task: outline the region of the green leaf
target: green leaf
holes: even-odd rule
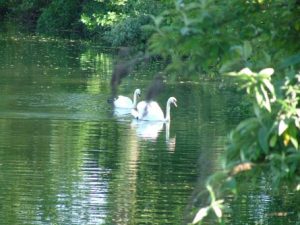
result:
[[[297,138],[298,134],[297,128],[295,126],[291,125],[288,130],[288,132],[290,136],[290,140],[295,148],[298,149],[298,142]]]
[[[250,76],[254,74],[253,73],[249,68],[245,68],[243,69],[237,74],[242,75],[246,75]]]
[[[288,124],[284,121],[286,120],[282,120],[279,122],[278,131],[278,135],[281,136],[288,127]]]
[[[261,75],[265,75],[270,76],[274,73],[274,69],[272,68],[266,68],[262,70],[257,74]]]
[[[234,46],[233,46],[229,49],[232,51],[234,51],[240,56],[244,55],[243,54],[243,50],[242,46],[238,45]]]
[[[298,142],[297,138],[296,138],[292,136],[290,136],[290,140],[295,148],[298,149]]]
[[[192,10],[198,8],[202,7],[201,6],[199,3],[193,2],[192,3],[188,3],[185,7],[186,10],[189,11],[187,10]]]
[[[148,24],[147,25],[143,25],[142,28],[144,31],[155,31],[156,29],[156,27],[152,25]]]
[[[273,147],[271,148],[275,147],[277,140],[277,136],[275,133],[271,138],[269,142],[270,147]]]
[[[256,105],[253,106],[254,112],[257,118],[260,118],[261,117],[261,113],[260,108]]]
[[[222,217],[222,211],[218,205],[213,205],[213,209],[215,213],[218,218]]]
[[[237,64],[238,60],[232,60],[227,62],[226,62],[222,64],[221,68],[219,70],[220,73],[224,73],[231,70],[236,64]],[[232,76],[236,76],[239,74],[235,72],[229,72],[231,73],[227,73],[226,75]]]
[[[209,212],[210,207],[203,207],[205,208],[201,208],[196,215],[192,223],[193,224],[195,224],[199,222],[205,217],[208,215],[208,210]]]
[[[225,182],[227,188],[234,193],[237,193],[237,184],[235,179],[233,178],[235,177],[230,177],[226,180],[226,184]]]
[[[181,35],[185,36],[189,34],[190,33],[190,29],[189,28],[185,26],[186,27],[181,28],[180,32],[181,34]]]
[[[266,155],[269,151],[269,147],[268,142],[269,135],[267,129],[265,127],[261,127],[259,130],[258,134],[258,138],[259,144],[263,150],[263,151]]]
[[[223,213],[222,212],[221,208],[223,201],[224,200],[218,200],[212,203],[212,207],[215,213],[218,218],[221,218]]]
[[[263,97],[260,93],[256,87],[255,88],[255,95],[257,103],[260,107],[263,105]]]
[[[150,17],[153,21],[156,27],[159,27],[162,22],[164,18],[165,17],[160,16],[156,16],[150,15]]]
[[[300,153],[298,152],[294,153],[291,154],[286,157],[289,163],[290,162],[294,162],[292,161],[296,162],[299,162],[300,158]]]
[[[296,53],[298,54],[295,54],[289,57],[284,59],[280,64],[280,69],[285,68],[290,66],[295,65],[299,63],[300,63],[300,53]]]
[[[249,58],[250,57],[252,53],[252,49],[251,45],[249,41],[245,41],[243,47],[243,56],[245,60]]]
[[[259,122],[257,118],[250,118],[248,119],[247,119],[239,123],[235,130],[241,133],[243,131],[247,130],[251,130],[251,131],[257,127],[258,123]]]
[[[264,60],[264,64],[268,65],[271,64],[271,57],[267,52],[263,51],[262,54],[263,52]]]
[[[264,99],[263,104],[268,111],[271,112],[271,106],[268,94],[263,85],[260,85],[261,92],[263,93]]]
[[[263,81],[264,85],[265,85],[272,95],[272,100],[275,100],[276,99],[274,87],[270,81],[266,79],[263,79]]]

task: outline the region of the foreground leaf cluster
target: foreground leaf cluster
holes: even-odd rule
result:
[[[278,85],[274,85],[271,79],[274,73],[273,68],[266,68],[257,73],[253,72],[247,67],[238,72],[232,72],[227,74],[236,80],[241,88],[246,91],[252,101],[253,107],[253,117],[247,119],[241,122],[230,134],[228,138],[228,143],[224,154],[223,165],[223,170],[212,175],[207,179],[206,188],[210,196],[208,206],[202,207],[195,216],[193,223],[197,223],[202,221],[207,216],[209,211],[213,211],[219,222],[222,222],[222,218],[223,198],[227,192],[236,193],[237,184],[236,177],[243,172],[250,171],[258,167],[262,168],[271,176],[273,187],[277,188],[284,182],[292,182],[295,188],[299,187],[300,177],[300,150],[299,146],[300,140],[300,74],[285,78],[283,84]]]

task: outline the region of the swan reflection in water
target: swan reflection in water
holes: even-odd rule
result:
[[[166,122],[168,123],[165,123],[166,129],[166,141],[168,148],[169,151],[171,152],[175,152],[176,142],[176,134],[174,137],[170,138],[170,122]]]
[[[154,141],[158,138],[159,134],[162,130],[163,128],[164,122],[156,121],[147,121],[133,120],[131,124],[131,127],[135,129],[136,131],[137,136],[142,138],[143,139],[147,140]]]
[[[168,149],[171,153],[175,151],[176,141],[176,136],[171,138],[170,137],[170,124],[169,122],[157,121],[149,121],[133,120],[131,124],[131,128],[135,129],[136,133],[137,136],[142,139],[148,141],[155,142],[159,136],[159,135],[163,130],[164,126],[165,128],[165,139]]]

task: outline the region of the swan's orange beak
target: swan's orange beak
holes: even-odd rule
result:
[[[176,101],[173,102],[173,103],[175,106],[176,108],[177,106]]]

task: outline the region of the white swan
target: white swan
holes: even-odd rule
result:
[[[136,108],[132,109],[131,114],[132,112],[133,117],[139,120],[156,121],[163,121],[167,122],[170,121],[170,105],[173,104],[177,107],[176,101],[177,103],[177,101],[175,97],[170,97],[167,102],[166,107],[166,116],[164,116],[164,114],[157,102],[153,101],[148,102],[148,103],[144,101],[138,103]]]
[[[114,106],[117,108],[124,108],[131,109],[136,107],[137,100],[137,96],[140,96],[141,92],[140,89],[136,89],[134,92],[133,98],[133,102],[129,97],[123,96],[121,95],[114,99]]]

